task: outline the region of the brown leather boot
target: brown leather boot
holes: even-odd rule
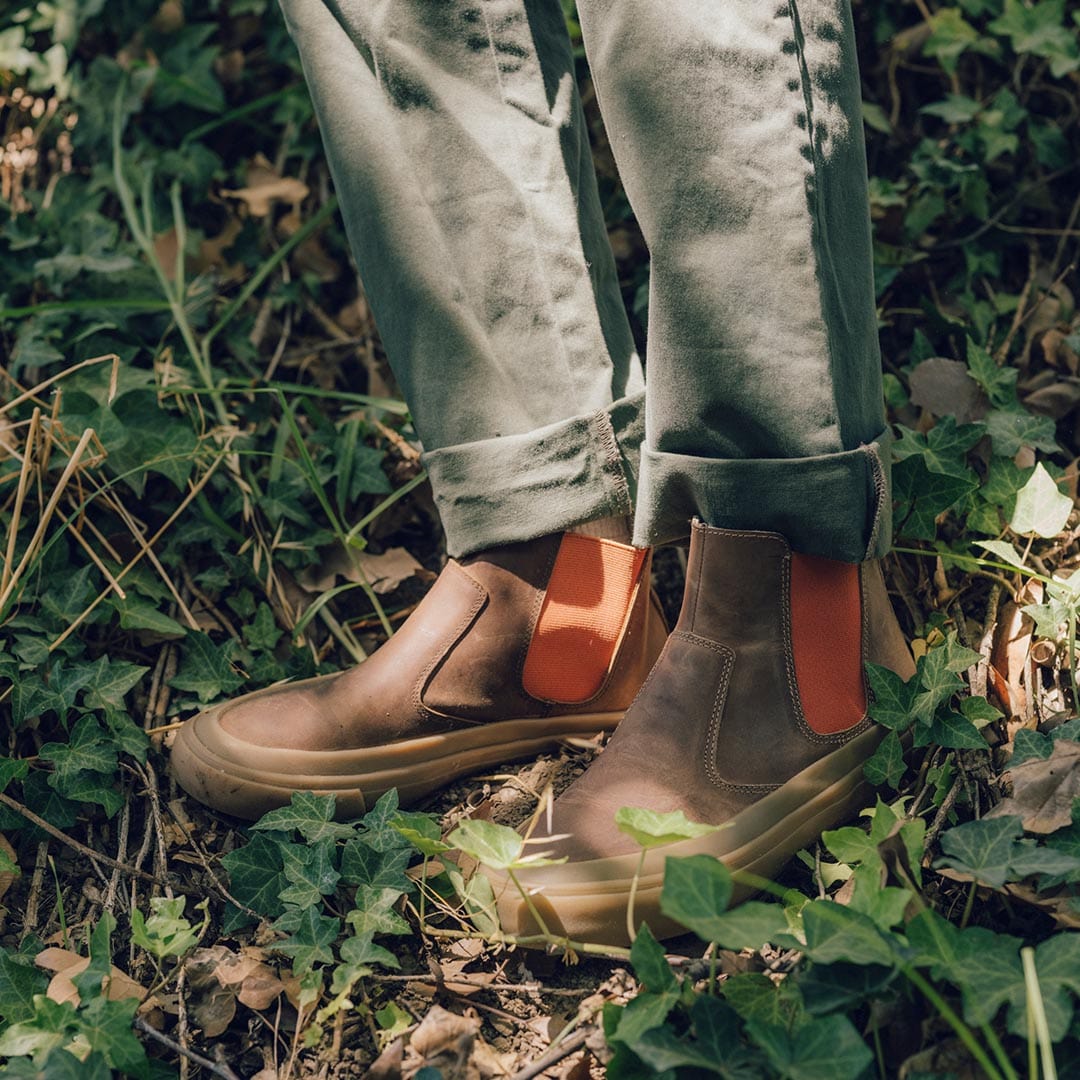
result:
[[[657,664],[609,744],[584,775],[555,802],[551,822],[536,833],[541,842],[527,850],[568,857],[567,863],[518,873],[550,930],[580,941],[626,943],[626,907],[641,849],[614,825],[615,811],[624,806],[683,812],[693,821],[726,826],[704,837],[653,849],[644,860],[634,911],[657,935],[679,932],[658,910],[665,857],[710,852],[731,867],[771,877],[794,853],[871,799],[862,769],[884,732],[867,718],[864,660],[886,666],[907,679],[915,668],[895,618],[877,562],[857,566],[792,553],[783,537],[772,533],[727,531],[694,523],[681,617]],[[538,928],[513,884],[491,873],[505,931],[536,934]]]
[[[345,673],[269,688],[202,712],[179,731],[172,750],[172,767],[180,785],[202,803],[249,820],[288,802],[294,789],[336,793],[339,815],[359,815],[384,791],[396,786],[404,804],[463,774],[550,748],[560,738],[614,728],[662,649],[668,628],[649,584],[651,552],[612,541],[567,533],[497,548],[448,565],[407,623],[370,659]]]

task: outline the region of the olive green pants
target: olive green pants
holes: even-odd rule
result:
[[[856,562],[888,549],[889,496],[858,74],[848,0],[579,0],[578,9],[596,92],[624,186],[652,253],[646,385],[624,312],[605,230],[560,0],[281,0],[315,103],[350,242],[393,369],[414,417],[451,554],[461,555],[613,514],[634,514],[636,544],[664,543],[686,535],[693,515],[719,527],[778,531],[804,552]]]

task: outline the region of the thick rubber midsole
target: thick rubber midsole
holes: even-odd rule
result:
[[[339,793],[339,812],[360,813],[389,788],[397,788],[403,804],[418,798],[455,778],[500,763],[536,754],[564,739],[614,729],[623,714],[617,711],[488,722],[464,729],[367,748],[313,751],[260,746],[235,738],[222,727],[217,713],[213,709],[194,718],[179,731],[172,750],[173,769],[181,785],[198,799],[241,817],[256,817],[274,806],[287,804],[293,790]]]
[[[747,871],[766,878],[776,873],[789,858],[870,798],[870,788],[863,776],[863,766],[885,732],[876,726],[824,757],[735,816],[715,833],[649,850],[641,867],[635,899],[635,922],[648,922],[655,934],[671,936],[681,929],[661,914],[659,904],[666,858],[708,853],[722,860],[733,871]],[[626,908],[641,855],[635,852],[605,858],[575,861],[517,874],[551,932],[576,940],[613,944],[627,944]],[[494,887],[502,929],[509,933],[534,935],[539,929],[517,889],[504,875],[485,869]],[[737,888],[735,899],[744,899],[755,890],[745,885]]]

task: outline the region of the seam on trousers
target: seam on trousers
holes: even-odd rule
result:
[[[634,513],[634,508],[618,442],[610,416],[603,410],[598,410],[593,414],[592,423],[605,458],[605,471],[611,477],[617,502],[615,509],[619,513],[630,515]]]
[[[557,340],[557,347],[564,364],[568,384],[577,391],[574,375],[574,368],[568,356],[559,309],[549,276],[538,235],[536,219],[529,200],[522,195],[521,201],[528,223],[537,271],[546,293],[547,304],[554,322],[553,332]],[[501,100],[506,107],[512,109],[516,108],[507,96],[488,11],[485,7],[491,0],[481,0],[480,9]],[[539,68],[539,59],[535,41],[531,41],[531,53],[534,64]],[[522,3],[518,10],[528,25],[527,14]],[[526,157],[519,139],[515,138],[520,156]],[[540,76],[542,81],[543,74],[541,69]]]
[[[886,502],[887,486],[884,467],[877,450],[874,446],[867,445],[863,447],[870,459],[873,478],[876,504],[874,517],[872,522],[864,560],[871,558],[876,548],[886,510]]]

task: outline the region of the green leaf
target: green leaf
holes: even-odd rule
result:
[[[936,745],[950,749],[970,749],[983,750],[987,749],[987,742],[970,720],[960,713],[949,710],[939,710],[928,727],[920,727],[916,732],[915,746]]]
[[[34,1014],[33,995],[44,994],[48,980],[43,971],[27,960],[0,948],[0,1017],[9,1025],[31,1018]]]
[[[834,1015],[811,1019],[791,1032],[782,1027],[753,1021],[748,1024],[749,1033],[765,1051],[778,1074],[788,1080],[858,1080],[873,1062],[874,1055],[862,1040],[848,1017]]]
[[[720,947],[733,950],[758,949],[767,944],[789,947],[798,947],[796,940],[790,936],[788,920],[783,908],[779,904],[756,901],[745,901],[734,908],[714,916],[696,932],[704,939],[716,942]]]
[[[270,830],[288,832],[296,829],[309,843],[326,839],[352,838],[356,834],[353,826],[333,822],[337,797],[333,794],[320,795],[306,791],[295,791],[289,805],[270,811],[250,827],[254,830]]]
[[[1017,495],[1015,509],[1009,525],[1018,534],[1034,533],[1042,538],[1052,538],[1062,531],[1073,508],[1072,499],[1062,493],[1041,462],[1036,465],[1034,473]]]
[[[1065,0],[1041,0],[1028,6],[1018,0],[1005,0],[1004,13],[990,23],[988,28],[994,33],[1009,37],[1014,50],[1019,54],[1030,53],[1050,60],[1051,74],[1058,79],[1080,67],[1080,51],[1075,34],[1065,24]]]
[[[26,760],[0,756],[0,792],[5,791],[13,781],[21,780],[28,774],[29,764]]]
[[[293,928],[292,936],[271,946],[274,950],[292,958],[294,973],[299,975],[311,971],[316,963],[331,964],[334,958],[330,947],[340,934],[341,922],[340,918],[323,916],[316,907],[308,907],[301,912],[298,919],[290,920],[288,924]],[[277,930],[279,921],[273,925]]]
[[[229,875],[231,892],[240,903],[266,916],[280,915],[284,909],[279,895],[290,884],[284,874],[282,849],[286,846],[281,840],[256,833],[252,836],[248,844],[224,855],[221,860]]]
[[[972,338],[968,337],[966,357],[969,374],[984,391],[992,404],[998,408],[1015,407],[1018,372],[1016,368],[1007,366],[999,366],[988,351],[976,343]]]
[[[670,1026],[656,1027],[643,1033],[632,1045],[633,1052],[657,1073],[682,1068],[708,1071],[728,1080],[748,1080],[759,1075],[755,1052],[744,1045],[740,1037],[738,1016],[729,1005],[715,997],[703,994],[695,997],[690,1013],[696,1040],[675,1033]]]
[[[934,866],[947,866],[971,875],[986,886],[1000,887],[1008,880],[1009,866],[1015,842],[1023,833],[1020,817],[1009,815],[1001,817],[972,821],[947,830],[941,836],[942,857],[937,860]]]
[[[893,965],[896,961],[894,947],[868,916],[828,900],[817,900],[805,905],[802,911],[803,926],[806,938],[806,954],[816,962],[825,964],[843,961],[859,965],[872,964]]]
[[[149,899],[153,914],[145,920],[140,910],[134,907],[131,912],[132,939],[136,945],[159,959],[169,956],[180,957],[198,945],[199,933],[183,915],[187,897],[178,896],[172,899],[165,897],[156,897]]]
[[[260,604],[252,621],[243,627],[242,635],[246,646],[255,651],[271,652],[276,646],[284,632],[279,628],[268,604]]]
[[[657,993],[643,993],[635,998],[620,1012],[617,1026],[609,1041],[620,1042],[632,1049],[646,1032],[652,1031],[662,1025],[679,1000],[679,994],[671,990]]]
[[[905,681],[891,669],[868,662],[865,666],[872,697],[868,713],[874,721],[893,730],[904,731],[914,720],[913,707],[916,685],[914,680]]]
[[[415,812],[410,813],[400,812],[391,823],[393,828],[414,848],[423,855],[430,857],[452,850],[451,845],[442,841],[440,824],[432,814]]]
[[[663,950],[646,923],[642,924],[632,944],[630,958],[635,974],[648,992],[655,993],[677,989],[678,981],[667,960]]]
[[[331,836],[310,842],[305,845],[287,845],[282,847],[283,871],[291,884],[281,892],[281,901],[286,904],[293,904],[301,907],[321,905],[323,896],[332,895],[341,876],[334,867],[335,841]]]
[[[133,688],[150,669],[146,666],[110,659],[106,655],[91,664],[73,666],[73,672],[78,671],[86,676],[84,684],[84,704],[91,709],[113,709],[122,710],[124,706],[124,695]]]
[[[931,722],[938,707],[964,688],[964,683],[953,669],[948,651],[942,646],[931,650],[918,659],[916,679],[919,686],[913,701],[913,710],[920,721],[926,724]]]
[[[1002,561],[1021,570],[1026,570],[1021,556],[1010,543],[1003,541],[976,541],[975,546],[985,549]]]
[[[340,870],[342,879],[349,884],[394,889],[400,893],[412,891],[413,887],[405,872],[412,858],[412,851],[407,848],[385,851],[377,851],[362,840],[354,839],[346,844],[342,852]]]
[[[446,838],[446,842],[492,869],[503,870],[519,865],[524,845],[523,837],[513,829],[487,821],[468,819],[459,824]]]
[[[712,940],[711,933],[717,927],[714,920],[726,910],[733,891],[733,882],[730,872],[722,862],[713,856],[702,854],[683,857],[667,857],[660,901],[661,911],[707,941]]]
[[[980,729],[986,725],[1002,718],[1003,714],[988,702],[986,698],[978,696],[972,696],[961,699],[961,711],[965,718],[971,722],[976,728]]]
[[[924,114],[938,117],[950,124],[960,124],[969,122],[975,118],[982,109],[982,105],[977,101],[965,95],[950,93],[942,100],[923,107],[919,111]]]
[[[864,764],[864,775],[869,782],[876,787],[886,786],[895,790],[899,786],[906,769],[903,746],[896,731],[889,731],[873,754]]]
[[[215,644],[208,635],[200,631],[190,631],[182,644],[182,659],[178,673],[169,681],[169,685],[176,689],[195,693],[201,703],[207,703],[217,698],[229,695],[239,688],[244,680],[232,667],[230,660],[235,650],[235,642],[231,640],[221,645]]]
[[[1056,426],[1052,418],[1036,415],[1023,411],[994,410],[986,418],[987,433],[990,435],[994,454],[1012,458],[1025,446],[1051,454],[1061,452],[1056,440]]]
[[[105,774],[111,778],[117,766],[117,751],[96,719],[89,715],[81,718],[73,729],[67,743],[48,743],[41,747],[38,757],[53,763],[54,771],[50,779],[51,785],[66,794],[66,790],[80,773],[89,772]]]
[[[358,936],[366,933],[399,935],[411,933],[411,928],[404,918],[394,909],[403,894],[400,890],[391,887],[362,885],[357,887],[353,910],[346,914],[345,921]]]
[[[703,824],[690,821],[682,811],[659,812],[641,808],[623,807],[616,811],[614,820],[619,831],[629,836],[644,850],[710,834],[722,826]]]

